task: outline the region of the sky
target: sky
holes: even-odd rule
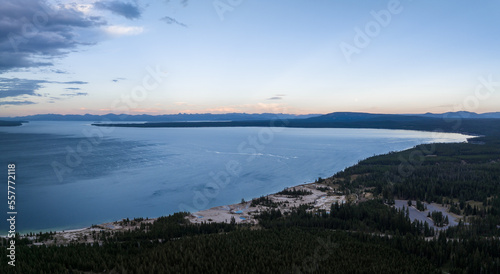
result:
[[[491,0],[479,1],[445,0],[441,1],[379,0],[361,1],[337,0],[216,0],[202,1],[180,0],[82,0],[2,0],[0,7],[0,116],[19,116],[50,113],[67,114],[98,114],[115,113],[138,114],[211,113],[285,113],[300,114],[344,111],[382,113],[439,113],[464,110],[481,113],[500,111],[500,2]]]

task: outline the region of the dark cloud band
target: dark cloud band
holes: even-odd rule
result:
[[[94,44],[92,42],[86,41],[79,41],[77,34],[79,30],[96,28],[107,23],[100,17],[89,17],[71,6],[66,7],[61,5],[55,10],[45,0],[3,0],[0,9],[0,73],[22,68],[26,68],[48,66],[52,66],[51,58],[63,56],[71,50],[75,50],[78,46]]]
[[[28,96],[41,96],[36,92],[40,89],[43,88],[43,84],[49,83],[56,84],[63,84],[82,85],[87,84],[87,82],[81,81],[70,81],[64,82],[41,80],[26,79],[12,78],[0,78],[0,98],[15,97],[27,95]],[[66,89],[78,89],[80,88],[72,88]]]

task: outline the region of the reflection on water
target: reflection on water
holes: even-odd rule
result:
[[[17,180],[18,232],[71,229],[128,217],[155,217],[183,210],[200,210],[215,206],[234,203],[281,190],[285,187],[312,181],[319,177],[327,177],[365,158],[378,154],[409,148],[421,143],[436,142],[463,142],[467,137],[459,134],[440,134],[438,139],[428,132],[364,129],[308,129],[292,128],[282,129],[278,132],[265,128],[113,128],[101,135],[88,134],[100,130],[86,122],[31,122],[23,126],[0,128],[0,161],[3,167],[12,162],[16,164]],[[0,196],[6,198],[6,188],[0,188]],[[0,226],[0,234],[6,234],[6,226]]]

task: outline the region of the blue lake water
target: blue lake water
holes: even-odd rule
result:
[[[16,163],[16,189],[17,231],[23,233],[31,231],[64,230],[78,228],[129,217],[157,217],[180,211],[195,211],[221,205],[230,204],[279,191],[286,187],[313,181],[319,177],[327,177],[370,156],[410,148],[418,144],[434,142],[464,142],[468,136],[461,135],[399,130],[349,129],[252,128],[109,128],[93,127],[87,122],[31,122],[20,127],[0,127],[0,163],[2,176],[7,180],[7,164]],[[4,217],[7,211],[7,188],[6,183],[0,189],[0,203],[5,205]],[[0,234],[5,235],[8,229],[8,222],[0,224]]]

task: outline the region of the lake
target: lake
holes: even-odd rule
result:
[[[21,127],[0,127],[0,160],[3,177],[7,178],[7,165],[13,162],[16,166],[16,189],[17,231],[21,233],[79,228],[110,221],[136,217],[157,217],[180,211],[197,211],[216,206],[235,203],[279,191],[286,187],[313,181],[319,177],[327,177],[370,156],[410,148],[418,144],[434,142],[465,142],[468,135],[400,130],[360,129],[320,129],[247,127],[233,128],[108,128],[91,126],[89,122],[29,122]],[[5,206],[4,217],[7,211],[7,184],[0,188],[1,201]],[[0,234],[5,236],[9,224],[5,222],[0,227]]]

